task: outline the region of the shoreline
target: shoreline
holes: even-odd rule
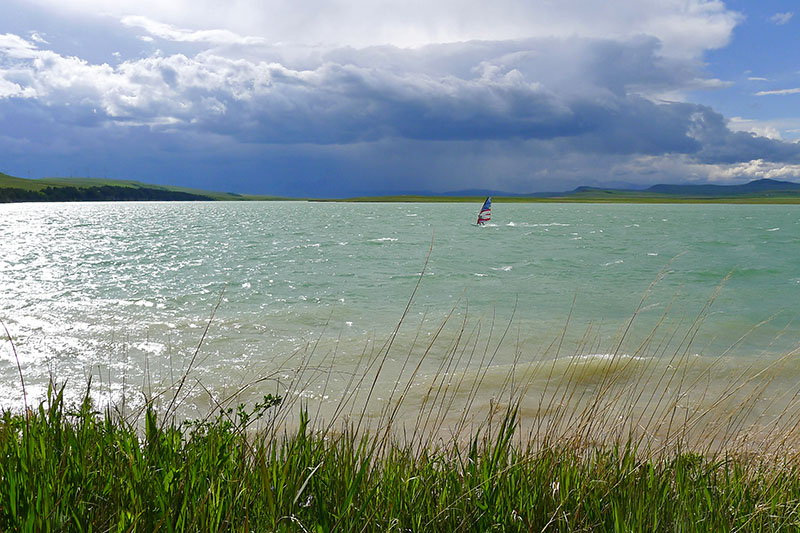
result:
[[[118,190],[110,192],[108,197],[93,189],[74,198],[62,197],[55,199],[26,199],[0,200],[1,205],[65,203],[119,203],[123,204],[141,202],[178,203],[237,202],[297,202],[320,203],[467,203],[481,204],[485,198],[480,197],[399,196],[340,198],[263,198],[244,196],[240,198],[214,198],[188,195],[184,197],[177,193],[155,190],[139,189],[123,195]],[[800,205],[800,197],[731,197],[709,198],[699,197],[677,198],[656,198],[642,197],[636,198],[564,197],[542,198],[514,197],[492,197],[494,203],[569,204],[613,204],[720,205]],[[0,186],[0,194],[4,190]]]
[[[647,197],[631,198],[617,198],[583,197],[579,198],[565,197],[539,198],[492,196],[493,202],[498,203],[570,203],[607,204],[714,204],[771,205],[789,205],[800,204],[800,197],[731,197],[709,198],[700,197],[678,198],[651,198]],[[309,202],[348,203],[481,203],[486,197],[449,197],[427,196],[388,196],[384,197],[361,197],[341,199],[304,199]]]
[[[571,191],[522,194],[472,190],[441,194],[396,194],[356,196],[340,198],[288,197],[212,191],[186,187],[153,184],[132,180],[81,177],[26,179],[0,173],[0,203],[46,202],[59,201],[180,201],[184,200],[205,201],[287,201],[330,202],[477,203],[491,195],[497,203],[598,203],[675,204],[754,204],[777,205],[800,204],[800,184],[766,179],[756,180],[740,185],[656,185],[646,190],[580,187]]]

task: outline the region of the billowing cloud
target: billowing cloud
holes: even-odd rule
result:
[[[320,57],[315,65],[302,69],[271,62],[235,59],[207,51],[191,57],[179,54],[125,61],[116,66],[91,64],[76,57],[64,57],[13,35],[0,44],[9,66],[2,74],[5,80],[47,106],[78,106],[92,109],[102,120],[117,124],[181,125],[189,129],[213,131],[253,143],[342,143],[378,140],[389,137],[435,140],[575,137],[616,124],[620,132],[633,131],[632,139],[642,150],[649,137],[637,128],[653,118],[678,136],[678,145],[689,141],[685,134],[689,123],[680,108],[648,99],[664,90],[695,83],[694,63],[666,60],[655,54],[659,43],[648,38],[625,42],[589,40],[529,40],[516,42],[431,45],[424,50],[425,61],[415,60],[419,52],[393,48],[333,51]],[[555,69],[558,63],[579,63],[580,70]]]
[[[605,183],[649,183],[674,179],[735,179],[734,170],[758,168],[789,169],[800,163],[798,145],[784,142],[771,130],[732,122],[710,108],[687,101],[692,91],[720,89],[730,83],[707,76],[699,53],[725,44],[739,17],[717,1],[647,0],[615,10],[612,5],[572,0],[556,3],[485,2],[389,3],[382,1],[341,6],[321,1],[300,12],[287,4],[242,0],[225,5],[207,0],[167,2],[78,0],[56,6],[48,0],[32,0],[51,9],[86,15],[96,10],[126,38],[109,50],[107,63],[59,50],[59,40],[36,32],[0,34],[0,124],[14,125],[14,135],[0,135],[0,148],[19,166],[35,164],[42,174],[62,174],[77,161],[90,161],[94,169],[111,167],[117,177],[139,177],[142,171],[208,188],[296,195],[312,190],[321,195],[412,190],[448,191],[481,186],[521,192]],[[360,18],[347,11],[359,8]]]
[[[755,159],[750,161],[716,168],[710,173],[709,177],[713,180],[718,180],[727,181],[731,179],[740,179],[743,177],[750,179],[758,179],[795,180],[800,178],[800,164],[792,164],[768,162],[761,159]]]
[[[728,127],[733,131],[742,131],[751,133],[763,137],[775,140],[781,140],[782,136],[780,130],[787,127],[779,128],[776,121],[758,121],[750,119],[745,119],[741,117],[731,117],[727,123]]]

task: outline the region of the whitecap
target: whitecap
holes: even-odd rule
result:
[[[492,267],[491,268],[492,270],[499,271],[511,271],[513,267],[509,265],[510,266],[496,267],[498,268]]]
[[[582,354],[576,357],[585,360],[603,360],[626,359],[630,359],[634,360],[639,361],[647,360],[649,358],[638,356],[632,356],[628,354],[599,353],[598,353],[592,354]]]
[[[398,238],[386,237],[381,237],[383,238],[371,239],[371,242],[394,242],[398,240]]]
[[[156,355],[162,353],[166,347],[163,344],[155,342],[149,341],[144,341],[133,345],[133,349],[134,348],[140,351]]]
[[[620,264],[624,262],[624,260],[620,259],[617,260],[602,264],[602,266],[609,266],[617,264]]]
[[[583,359],[590,359],[609,360],[614,358],[615,356],[614,354],[606,353],[596,353],[592,354],[582,354],[577,357]]]
[[[774,227],[776,228],[767,229],[766,231],[771,232],[778,231],[781,229],[778,227]]]
[[[648,252],[647,255],[650,256],[658,256],[658,253],[652,252]]]
[[[509,222],[505,225],[512,227],[516,226],[516,224],[512,221],[510,222]]]

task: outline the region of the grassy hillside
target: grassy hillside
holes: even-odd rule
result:
[[[91,187],[104,186],[115,186],[153,189],[174,192],[179,192],[210,197],[216,200],[272,200],[279,199],[278,197],[270,196],[244,195],[230,192],[224,192],[208,191],[194,188],[149,184],[133,180],[116,180],[104,178],[86,178],[82,177],[70,178],[49,177],[34,181],[49,185],[58,186]]]
[[[0,201],[42,201],[97,200],[150,200],[206,200],[229,201],[256,200],[280,200],[284,198],[269,196],[245,195],[227,192],[217,192],[191,188],[149,184],[133,180],[118,180],[103,178],[91,178],[79,177],[69,178],[51,177],[39,179],[23,179],[0,173]],[[40,194],[26,194],[31,192]]]
[[[46,187],[48,185],[37,180],[26,179],[14,177],[0,172],[0,188],[14,188],[24,190],[40,190]]]

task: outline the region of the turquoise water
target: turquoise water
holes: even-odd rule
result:
[[[775,359],[797,348],[800,331],[800,208],[793,206],[692,205],[496,204],[491,226],[472,226],[479,204],[385,204],[268,202],[264,203],[165,203],[21,204],[0,206],[0,317],[12,335],[30,397],[42,397],[50,378],[79,391],[90,377],[102,386],[101,397],[117,402],[124,393],[130,402],[177,381],[189,364],[208,324],[208,333],[192,366],[193,400],[200,408],[206,395],[225,396],[257,378],[264,378],[256,390],[286,392],[298,366],[319,367],[323,382],[308,377],[295,392],[304,397],[334,401],[336,389],[390,338],[424,269],[424,275],[383,368],[387,385],[404,371],[405,356],[422,357],[421,347],[432,346],[417,376],[436,371],[455,345],[472,343],[491,357],[464,362],[458,366],[497,368],[500,376],[511,365],[568,356],[604,358],[613,353],[634,357],[665,358],[683,346],[679,343],[721,284],[717,297],[687,349],[695,357],[712,358],[725,354],[730,368]],[[9,342],[0,344],[0,406],[16,406],[22,399],[16,361]],[[640,310],[622,342],[618,335],[641,304]],[[800,378],[800,366],[787,382]],[[435,333],[448,315],[443,333]]]

